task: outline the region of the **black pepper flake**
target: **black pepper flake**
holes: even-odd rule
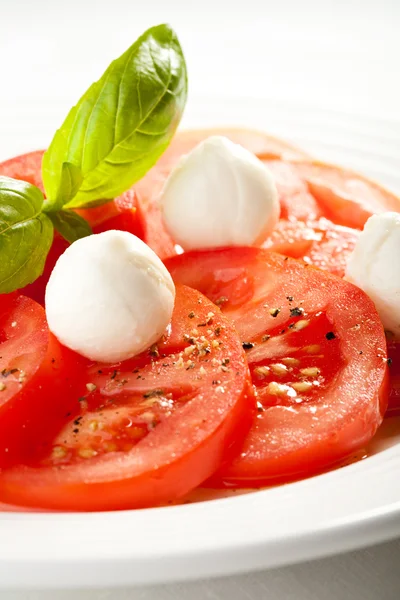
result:
[[[270,313],[272,317],[276,318],[280,312],[280,309],[278,308],[271,310]]]
[[[362,355],[363,353],[362,349],[360,352],[359,350],[359,355]]]
[[[225,366],[229,364],[230,360],[229,358],[226,358],[221,361],[222,366]]]
[[[80,425],[80,421],[82,420],[82,416],[80,416],[74,420],[74,425],[78,425],[76,426]]]
[[[165,367],[169,367],[170,366],[169,363],[162,363],[162,366]]]
[[[216,337],[219,337],[221,332],[221,327],[219,326],[215,328],[214,333]]]
[[[219,380],[213,380],[212,383],[212,385],[218,385],[222,382]]]
[[[114,370],[110,377],[111,380],[114,380],[116,377],[118,373],[118,371],[116,370]]]
[[[133,370],[132,373],[137,374],[135,373],[139,373],[139,369],[137,368]]]
[[[261,339],[262,342],[264,342],[268,341],[271,337],[270,335],[266,334],[267,335],[263,335]]]
[[[327,340],[332,340],[336,338],[336,334],[335,336],[334,332],[331,331],[327,333],[326,334],[325,336]]]
[[[391,366],[393,362],[392,358],[388,358],[387,361],[387,365],[390,366]]]
[[[288,259],[287,255],[284,259],[284,261],[287,261]]]
[[[285,329],[284,329],[280,331],[280,334],[284,334],[285,333]]]
[[[289,302],[293,302],[294,298],[293,296],[288,296],[286,297]]]
[[[14,368],[10,369],[3,369],[1,372],[2,377],[7,378],[8,376],[13,374],[19,371],[19,369],[17,368]]]
[[[149,355],[152,357],[157,358],[159,357],[159,353],[157,344],[154,344],[150,347],[149,351]]]
[[[254,343],[248,342],[243,342],[242,345],[243,349],[246,350],[252,349],[255,345]]]
[[[186,367],[186,369],[187,371],[192,369],[195,368],[195,363],[192,361],[188,367]]]
[[[288,328],[292,329],[293,327],[294,329],[295,323],[292,323],[288,325]]]
[[[75,434],[79,433],[79,429],[78,428],[74,428],[76,429],[73,429],[73,433]]]
[[[56,362],[55,358],[52,358],[51,361],[52,365],[53,364]]]
[[[303,315],[304,311],[305,310],[299,307],[294,307],[296,308],[290,309],[290,316],[293,317],[298,317]]]
[[[257,402],[257,411],[260,413],[265,411],[263,410],[265,410],[263,405],[259,402]]]
[[[137,380],[142,379],[142,377],[143,376],[139,375],[137,376]]]
[[[65,416],[65,418],[67,418],[71,416],[71,412],[67,412]]]
[[[98,374],[102,375],[101,374],[104,372],[102,370],[98,370]]]
[[[190,313],[189,311],[188,317],[189,319],[193,319],[195,316],[195,314],[192,310]]]
[[[197,324],[197,327],[206,327],[207,325],[206,321],[205,323],[201,323]]]
[[[143,397],[146,398],[150,398],[155,397],[164,396],[164,390],[160,389],[153,389],[155,390],[151,390],[143,394]]]
[[[80,397],[79,399],[78,397],[78,402],[84,402],[86,401],[86,397]]]

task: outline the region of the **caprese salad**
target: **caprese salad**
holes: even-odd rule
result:
[[[35,151],[0,164],[0,503],[17,507],[77,511],[114,510],[157,506],[180,501],[198,486],[251,488],[289,482],[325,471],[368,445],[388,411],[398,410],[400,356],[396,340],[400,333],[400,274],[396,258],[400,245],[400,201],[395,195],[354,172],[316,161],[300,150],[261,132],[240,129],[176,132],[187,99],[187,67],[177,38],[167,24],[149,29],[91,86],[71,110],[46,152]]]

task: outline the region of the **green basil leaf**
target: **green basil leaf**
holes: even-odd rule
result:
[[[45,200],[44,211],[47,212],[60,210],[68,201],[76,195],[83,180],[83,176],[80,168],[72,163],[64,162],[61,167],[60,185],[56,196],[54,200]]]
[[[61,211],[48,213],[48,215],[57,231],[70,243],[74,242],[93,233],[89,224],[85,219],[73,211],[65,210]]]
[[[69,201],[64,205],[70,208],[88,206],[114,198],[128,189],[153,166],[169,144],[182,116],[187,96],[187,73],[183,53],[174,31],[167,25],[159,25],[148,30],[119,58],[110,65],[100,80],[93,84],[70,112],[62,126],[57,132],[43,160],[43,179],[47,195],[50,200],[57,197],[61,179],[63,163],[71,163],[80,169],[83,179],[77,192],[71,188]]]
[[[3,176],[0,177],[0,293],[8,293],[21,288],[35,280],[43,272],[45,261],[53,239],[53,226],[50,220],[42,211],[44,199],[42,192],[36,187],[28,183]]]

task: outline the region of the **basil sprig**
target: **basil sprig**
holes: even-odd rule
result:
[[[56,134],[43,158],[42,173],[47,199],[34,185],[0,176],[0,293],[8,293],[31,283],[43,272],[45,261],[53,239],[54,228],[71,243],[91,233],[88,223],[71,209],[94,206],[107,202],[126,191],[154,165],[170,143],[182,116],[187,96],[187,73],[183,53],[175,33],[167,24],[148,29],[121,57],[112,62],[101,78],[91,86],[72,109]]]
[[[63,124],[56,134],[43,160],[43,179],[47,197],[50,203],[70,208],[85,207],[112,199],[127,190],[153,166],[169,144],[181,119],[187,96],[187,78],[185,61],[176,35],[168,25],[159,25],[148,30],[119,58],[112,62],[101,78],[93,84],[71,110]]]

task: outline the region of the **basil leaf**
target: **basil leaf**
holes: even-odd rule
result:
[[[81,170],[83,179],[77,192],[71,187],[67,207],[84,207],[104,202],[121,194],[144,175],[156,162],[170,142],[182,116],[187,94],[187,73],[183,53],[174,31],[167,25],[159,25],[148,30],[119,58],[110,65],[100,80],[93,84],[70,112],[62,126],[57,132],[43,160],[43,179],[47,195],[50,200],[57,198],[64,163],[71,163]]]
[[[53,226],[48,217],[42,212],[42,208],[44,200],[42,192],[36,187],[28,183],[3,176],[0,177],[0,293],[8,293],[20,288],[34,281],[43,272],[45,261],[53,239]]]
[[[48,214],[55,228],[69,243],[73,243],[79,239],[92,234],[91,228],[88,222],[82,217],[73,211],[63,210],[65,211],[52,212]]]
[[[60,185],[54,201],[46,200],[44,207],[45,212],[60,210],[68,201],[68,200],[76,195],[83,180],[83,177],[80,168],[73,164],[68,162],[63,162],[61,168]]]

